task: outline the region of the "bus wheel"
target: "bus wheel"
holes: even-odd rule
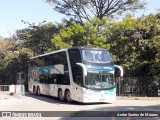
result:
[[[65,97],[62,90],[60,88],[58,91],[58,97],[60,101],[64,101]]]
[[[73,101],[71,99],[71,94],[69,90],[66,90],[65,94],[66,98],[67,103],[68,102],[69,102]]]
[[[33,93],[36,94],[36,89],[34,85],[33,89]]]
[[[38,87],[37,86],[36,95],[40,96],[40,88]]]

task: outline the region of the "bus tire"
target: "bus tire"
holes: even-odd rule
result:
[[[36,88],[37,87],[33,86],[33,93],[36,94]]]
[[[40,96],[41,92],[40,94],[40,89],[41,88],[37,87],[36,94],[38,96]]]
[[[70,90],[66,90],[65,94],[66,100],[67,102],[71,102],[72,101],[71,96]]]
[[[60,101],[64,101],[65,99],[65,93],[64,95],[62,89],[59,89],[58,92],[58,97]]]

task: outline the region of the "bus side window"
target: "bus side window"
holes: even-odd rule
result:
[[[77,49],[72,49],[70,50],[69,51],[69,55],[71,67],[73,77],[73,81],[79,85],[82,85],[83,81],[83,78],[82,80],[83,76],[83,71],[81,67],[76,64],[77,63],[82,63],[80,51]]]
[[[39,77],[40,81],[40,83],[44,83],[45,81],[45,75],[41,74]]]
[[[54,64],[55,64],[59,65],[57,64],[64,66],[64,68],[63,72],[61,72],[58,74],[57,75],[56,83],[58,84],[67,85],[65,84],[69,85],[70,84],[68,68],[67,56],[65,51],[63,52],[62,52],[55,54]]]

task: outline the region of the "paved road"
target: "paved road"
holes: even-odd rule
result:
[[[142,119],[145,120],[151,120],[155,119],[156,120],[160,120],[160,118],[154,117],[150,118],[146,117],[103,117],[107,114],[110,114],[110,111],[121,111],[119,112],[126,111],[132,111],[132,113],[138,111],[160,111],[160,100],[156,99],[150,100],[132,100],[118,99],[112,104],[96,104],[98,103],[90,104],[85,104],[74,102],[70,103],[61,102],[57,99],[52,97],[42,96],[36,96],[32,94],[27,94],[26,96],[16,97],[12,97],[4,96],[0,95],[0,111],[27,111],[52,111],[51,113],[49,112],[45,112],[44,115],[47,114],[52,116],[56,116],[58,117],[53,117],[33,118],[23,118],[23,120],[50,120],[77,120],[87,119],[88,120],[109,120],[107,119],[114,120],[125,120],[123,119],[129,120],[133,120],[131,119],[138,120]],[[17,118],[16,117],[12,118],[6,118],[2,117],[0,120],[22,120],[21,116]],[[82,115],[86,115],[87,117],[76,117],[76,116],[80,116]],[[65,112],[63,111],[71,111],[71,113]],[[52,112],[54,111],[62,111],[60,112]],[[87,112],[89,111],[97,111],[95,112]],[[91,118],[87,116],[92,116]],[[94,117],[93,116],[98,116],[99,117]],[[83,111],[83,113],[81,112],[79,111]],[[126,113],[122,114],[125,115],[125,114]],[[64,116],[62,115],[65,114]]]

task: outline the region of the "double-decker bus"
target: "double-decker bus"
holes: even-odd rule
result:
[[[95,48],[79,47],[72,47],[44,54],[30,58],[29,64],[28,75],[28,81],[29,91],[30,91],[38,95],[42,94],[57,97],[62,101],[66,100],[67,102],[76,101],[85,103],[102,102],[111,103],[115,101],[116,97],[115,71],[115,67],[119,68],[121,73],[121,78],[123,75],[123,69],[119,66],[114,64],[111,56],[108,50],[104,49]]]

